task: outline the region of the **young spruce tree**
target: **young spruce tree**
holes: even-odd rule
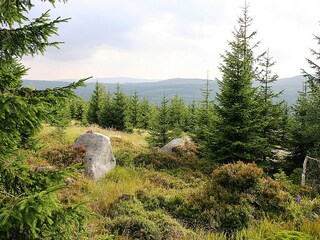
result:
[[[0,4],[0,239],[75,239],[80,237],[79,233],[83,228],[84,215],[76,206],[67,206],[60,202],[55,191],[65,186],[57,185],[63,181],[65,173],[60,171],[52,171],[36,172],[24,163],[21,156],[15,156],[15,150],[22,145],[26,145],[27,141],[38,132],[44,119],[48,119],[51,110],[60,103],[73,94],[72,89],[83,84],[83,80],[63,88],[36,90],[22,87],[22,78],[27,72],[27,68],[19,62],[23,56],[41,54],[50,46],[57,46],[58,42],[50,42],[49,38],[57,33],[57,24],[68,21],[60,18],[50,20],[49,12],[45,12],[35,19],[28,19],[28,12],[34,7],[34,0],[2,0]],[[52,5],[57,1],[48,0]]]
[[[166,144],[171,140],[173,139],[172,133],[173,127],[170,123],[170,115],[169,101],[164,93],[161,103],[159,107],[157,107],[156,112],[154,115],[149,128],[149,134],[150,134],[146,139],[150,146],[155,147],[162,147]]]
[[[198,107],[194,106],[193,105],[193,110],[195,114],[196,123],[194,127],[191,131],[196,142],[202,147],[206,146],[210,140],[209,138],[208,140],[208,132],[210,128],[214,116],[213,103],[211,96],[213,89],[210,88],[209,76],[207,74],[207,78],[205,88],[201,89],[202,94],[203,98],[199,103]]]
[[[127,97],[122,90],[119,84],[118,83],[116,87],[116,91],[114,94],[113,103],[114,101],[113,109],[112,113],[113,113],[112,119],[113,121],[113,125],[116,129],[121,131],[125,129],[126,117],[126,111],[128,103],[128,99]]]
[[[252,85],[255,74],[253,49],[257,44],[251,46],[250,42],[257,32],[249,32],[249,28],[252,22],[252,18],[248,14],[248,6],[246,5],[243,10],[243,16],[238,19],[239,26],[234,30],[234,40],[229,42],[231,50],[227,51],[222,56],[223,62],[220,68],[222,72],[222,81],[219,82],[221,93],[217,94],[214,106],[216,116],[214,118],[212,130],[210,133],[207,149],[211,155],[213,155],[215,161],[226,163],[237,161],[251,162],[261,158],[264,145],[263,140],[258,132],[259,126],[259,121],[257,111],[257,102],[255,96],[256,93]]]
[[[87,120],[89,124],[95,124],[99,125],[99,113],[101,110],[101,109],[106,97],[106,90],[104,86],[105,85],[99,84],[101,83],[96,82],[94,91],[93,92],[90,99],[87,114]]]
[[[287,108],[284,101],[279,101],[278,97],[280,96],[282,92],[275,93],[272,88],[272,85],[276,82],[278,77],[277,74],[272,74],[272,68],[275,64],[272,59],[269,55],[269,50],[267,50],[261,57],[259,60],[259,64],[261,69],[256,79],[260,82],[260,86],[258,88],[258,97],[260,113],[260,120],[261,126],[260,130],[262,138],[266,139],[264,150],[263,148],[262,165],[268,166],[271,162],[265,160],[271,159],[275,159],[275,157],[272,150],[280,147],[284,144],[287,134],[287,125],[288,121]]]

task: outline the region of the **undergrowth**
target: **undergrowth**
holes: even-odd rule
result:
[[[84,153],[84,149],[73,149],[71,145],[79,135],[83,134],[89,129],[106,135],[110,137],[117,163],[117,167],[109,173],[103,180],[95,181],[85,178],[81,173],[70,177],[68,188],[59,190],[58,197],[66,204],[77,204],[84,203],[92,212],[91,216],[86,225],[87,232],[84,239],[98,239],[102,240],[119,239],[206,239],[210,240],[231,239],[271,239],[320,239],[320,200],[311,200],[307,187],[303,189],[293,183],[281,172],[273,177],[267,177],[263,171],[254,164],[239,163],[226,165],[221,167],[199,157],[195,147],[189,147],[194,150],[182,149],[172,155],[164,154],[148,148],[144,140],[144,136],[101,129],[95,126],[85,127],[74,125],[67,129],[63,135],[58,135],[52,127],[45,126],[39,137],[41,148],[36,150],[20,150],[20,154],[28,159],[27,163],[33,167],[47,165],[53,165],[59,168],[65,168],[81,162]],[[301,198],[299,202],[295,200],[298,194]]]

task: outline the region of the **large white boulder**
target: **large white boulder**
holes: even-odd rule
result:
[[[76,141],[72,147],[77,147],[81,146],[85,147],[86,151],[84,160],[85,166],[85,175],[92,178],[96,180],[103,178],[106,174],[116,166],[116,160],[112,152],[112,148],[110,138],[102,134],[96,133],[91,132],[93,131],[88,131],[87,133],[80,136]]]

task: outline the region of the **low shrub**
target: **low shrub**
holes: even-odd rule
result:
[[[226,164],[212,172],[212,178],[200,192],[194,196],[192,202],[194,202],[198,210],[211,226],[208,228],[219,230],[231,235],[235,232],[247,227],[251,224],[254,219],[258,219],[266,215],[274,214],[273,216],[279,215],[279,212],[285,213],[290,210],[288,206],[292,199],[291,195],[285,191],[280,183],[270,178],[265,178],[262,170],[252,163],[246,164],[242,162],[238,162],[233,164]]]
[[[212,172],[212,186],[215,188],[223,188],[233,194],[235,192],[239,193],[244,192],[248,192],[256,188],[260,181],[263,176],[263,170],[252,163],[246,164],[242,162],[238,162],[234,164],[227,164],[217,169]]]
[[[178,220],[186,226],[193,229],[200,228],[204,228],[207,224],[207,220],[203,219],[203,215],[201,214],[201,210],[198,209],[196,205],[190,203],[186,197],[181,195],[172,195],[166,196],[162,194],[152,194],[141,191],[137,192],[137,197],[143,205],[146,210],[151,211],[163,210],[167,212],[176,219]]]
[[[211,219],[212,217],[211,223],[216,223],[216,226],[211,226],[211,227],[223,232],[227,233],[228,235],[233,233],[244,228],[247,228],[252,222],[254,218],[253,216],[254,210],[253,206],[245,201],[240,201],[239,204],[230,204],[226,203],[218,204],[214,210],[210,212],[212,214]]]
[[[72,147],[72,145],[67,145],[69,146],[56,147],[58,148],[51,149],[43,153],[42,156],[51,164],[60,167],[64,167],[73,165],[79,163],[83,163],[84,156],[86,151],[84,147],[80,146],[81,147]]]
[[[147,152],[141,153],[135,156],[134,161],[135,166],[140,167],[152,168],[159,171],[166,171],[172,173],[176,176],[182,173],[179,177],[186,178],[203,177],[204,174],[208,174],[212,172],[212,170],[215,166],[214,164],[207,161],[191,155],[179,156],[174,156],[166,153],[162,153],[157,151],[151,151]]]
[[[169,216],[159,211],[155,211],[157,212],[151,212],[148,217],[150,220],[157,224],[161,232],[161,239],[168,239],[172,240],[179,239],[185,239],[187,235],[193,235],[192,231],[188,231],[181,226],[177,221],[173,219]]]
[[[157,240],[161,239],[161,232],[159,228],[154,222],[144,217],[137,215],[133,215],[131,216],[120,216],[114,219],[112,223],[112,232],[115,232],[125,237],[130,237],[131,239],[148,240]]]
[[[122,166],[130,167],[134,166],[134,158],[132,152],[125,150],[118,150],[117,152],[116,150],[114,154],[117,162],[117,165]]]
[[[164,172],[148,171],[149,172],[145,174],[144,177],[150,181],[153,186],[158,187],[166,189],[185,189],[189,185],[179,178],[172,176],[171,175]]]
[[[191,158],[196,158],[198,157],[200,153],[200,149],[199,146],[193,143],[187,142],[184,146],[180,146],[173,149],[173,151],[176,155],[180,157]]]
[[[134,162],[136,166],[141,166],[146,167],[153,168],[157,170],[170,169],[172,169],[184,166],[188,164],[188,163],[180,158],[167,154],[159,152],[154,151],[150,151],[150,152],[140,154],[135,157]]]
[[[123,195],[114,203],[110,205],[107,215],[111,218],[110,231],[114,234],[118,234],[131,239],[180,239],[190,232],[183,228],[179,223],[161,210],[160,204],[155,207],[146,208],[146,205],[131,195]]]
[[[145,217],[146,217],[146,214],[143,206],[141,202],[138,200],[132,195],[129,195],[125,194],[121,196],[120,196],[116,201],[108,206],[108,208],[105,213],[107,217],[113,218],[111,219],[121,216],[130,216],[139,215]]]
[[[261,179],[260,183],[257,189],[256,201],[255,202],[257,205],[257,209],[268,214],[270,216],[279,216],[279,212],[283,213],[285,215],[288,210],[289,212],[288,206],[292,199],[291,195],[288,192],[284,191],[282,186],[279,182],[274,180],[269,177],[269,178],[265,179]]]

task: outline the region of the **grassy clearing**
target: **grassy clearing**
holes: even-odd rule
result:
[[[52,127],[45,125],[39,136],[41,149],[37,151],[33,150],[19,150],[20,155],[24,156],[28,164],[34,167],[48,164],[44,153],[56,148],[62,148],[73,143],[78,137],[89,129],[110,137],[118,163],[117,167],[103,179],[99,181],[95,181],[85,178],[80,172],[73,177],[68,189],[60,191],[59,196],[64,203],[84,203],[93,213],[87,225],[88,233],[87,238],[104,240],[119,239],[162,239],[227,240],[228,238],[225,234],[219,233],[214,229],[203,229],[196,221],[205,221],[198,209],[191,206],[199,204],[194,199],[201,200],[201,196],[197,196],[208,182],[213,167],[203,163],[196,156],[168,157],[148,149],[143,136],[147,133],[139,134],[131,134],[103,129],[96,126],[84,127],[74,124],[68,128],[64,134],[59,133]],[[320,219],[313,216],[312,220],[300,217],[298,221],[280,219],[267,219],[256,221],[250,224],[248,228],[234,233],[233,238],[237,240],[284,239],[278,237],[285,236],[289,239],[320,239]],[[296,208],[296,216],[303,207],[295,205],[291,208]],[[315,204],[304,204],[310,208],[318,208]],[[293,236],[297,238],[288,238]]]

